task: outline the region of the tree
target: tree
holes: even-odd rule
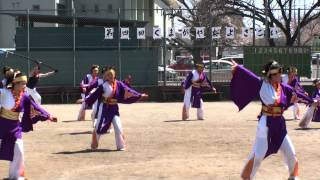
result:
[[[292,46],[297,43],[301,34],[301,29],[308,26],[311,23],[320,18],[320,1],[318,0],[311,5],[306,11],[305,13],[299,12],[301,13],[296,12],[298,11],[295,7],[296,0],[262,0],[261,6],[257,6],[257,1],[251,0],[226,0],[225,4],[221,4],[220,9],[224,9],[222,15],[238,15],[240,16],[254,19],[266,25],[266,32],[269,32],[269,27],[277,27],[281,30],[285,37],[287,47],[288,46]],[[267,34],[267,38],[270,45],[274,46],[275,44],[273,40],[269,38],[268,33]],[[300,19],[297,18],[298,14],[300,15]]]
[[[217,8],[217,5],[223,3],[225,0],[199,0],[201,1],[193,0],[189,1],[183,0],[178,0],[180,8],[179,10],[175,10],[170,13],[171,18],[176,18],[178,22],[182,24],[182,26],[191,27],[191,40],[189,41],[183,40],[178,38],[169,40],[171,47],[181,47],[191,52],[193,56],[195,61],[201,61],[201,50],[205,49],[207,50],[212,44],[227,45],[233,45],[241,40],[238,36],[234,40],[224,38],[225,33],[224,28],[227,26],[242,27],[243,23],[241,18],[236,18],[232,15],[220,15],[224,12]],[[211,38],[211,27],[215,26],[221,26],[221,34],[222,38],[213,41]],[[195,31],[194,27],[206,27],[206,39],[196,39],[195,35]]]

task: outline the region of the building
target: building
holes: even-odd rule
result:
[[[32,10],[27,17],[25,11],[1,11],[0,16],[11,18],[13,24],[6,31],[2,31],[2,37],[7,38],[6,43],[0,44],[0,48],[15,48],[17,52],[25,54],[29,48],[30,56],[41,59],[46,63],[54,65],[60,71],[56,76],[48,78],[46,81],[40,82],[40,85],[70,86],[77,85],[82,77],[87,71],[91,63],[103,65],[115,65],[119,70],[119,78],[123,77],[129,74],[133,75],[136,85],[157,85],[158,81],[157,76],[157,67],[161,53],[161,40],[152,41],[152,36],[147,36],[147,40],[138,40],[136,37],[136,27],[151,27],[155,25],[154,1],[128,0],[95,0],[87,1],[75,0],[74,2],[65,0],[65,1],[60,0],[51,5],[51,13],[47,13],[40,3],[38,10]],[[20,68],[22,71],[27,72],[27,64],[15,57],[9,56],[3,63]],[[118,27],[119,17],[121,23],[121,27],[130,27],[130,39],[119,40],[118,35]],[[110,40],[104,40],[104,27],[114,27],[114,39]],[[158,2],[162,8],[168,8],[170,4]],[[30,25],[29,32],[26,25],[29,19]],[[75,16],[72,16],[73,10],[73,6],[75,11]],[[26,40],[29,33],[30,41]],[[120,7],[120,17],[117,16]],[[13,32],[8,35],[8,31]],[[33,7],[28,5],[24,7]]]
[[[62,27],[72,25],[72,7],[76,8],[75,9],[76,16],[83,19],[77,25],[81,26],[90,25],[96,25],[95,22],[90,22],[90,18],[100,19],[100,21],[112,21],[117,22],[118,18],[122,21],[132,21],[148,22],[145,28],[150,29],[154,26],[163,27],[163,14],[161,10],[152,10],[155,9],[163,9],[176,8],[178,3],[174,0],[89,0],[27,0],[0,0],[0,48],[15,48],[15,41],[14,39],[16,27],[22,26],[26,26],[26,19],[27,10],[29,9],[31,27]],[[166,23],[167,27],[171,27],[173,23],[172,19],[167,18]],[[148,31],[146,35],[151,36],[151,31]],[[120,17],[117,16],[120,7]],[[63,17],[69,17],[68,19]]]

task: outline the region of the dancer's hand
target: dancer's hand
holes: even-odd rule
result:
[[[82,104],[84,101],[84,99],[79,99],[75,102],[78,104]]]
[[[293,92],[292,94],[291,101],[289,102],[293,103],[297,101],[298,99],[297,94]]]
[[[50,115],[49,120],[52,122],[57,122],[58,121],[57,117],[51,116]]]
[[[144,93],[142,94],[141,95],[140,100],[142,100],[143,101],[148,99],[149,97],[149,95]]]
[[[217,92],[217,91],[213,86],[212,90],[215,95]]]
[[[233,74],[235,70],[238,65],[238,63],[233,60],[231,60],[232,66],[232,74]]]

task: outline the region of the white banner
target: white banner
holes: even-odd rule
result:
[[[235,28],[233,27],[226,27],[226,39],[234,39],[235,37]]]
[[[137,39],[146,39],[146,35],[144,34],[146,34],[145,29],[144,27],[140,28],[137,28]]]
[[[212,39],[220,39],[221,37],[221,27],[212,27],[211,31],[212,37]]]
[[[177,32],[173,26],[172,28],[168,28],[166,34],[166,38],[171,39],[175,39],[177,33],[181,34],[181,39],[191,39],[191,27],[184,27]],[[225,39],[234,39],[236,36],[236,32],[235,27],[225,27]],[[205,38],[206,27],[194,27],[195,31],[195,39],[201,39]],[[221,31],[222,27],[218,26],[211,28],[211,39],[221,39]],[[120,39],[125,39],[130,40],[129,32],[130,34],[130,27],[124,27],[120,29]],[[242,27],[241,38],[248,38],[252,37],[253,33],[252,28]],[[270,27],[270,38],[273,39],[279,38],[281,34],[279,28],[275,27]],[[114,39],[114,27],[105,27],[105,34],[104,39]],[[255,39],[261,39],[265,37],[265,30],[261,27],[257,27],[255,30]],[[145,27],[138,27],[136,37],[138,39],[146,39],[146,31]],[[159,27],[153,27],[153,39],[162,39],[162,29]]]
[[[196,31],[196,39],[201,39],[205,38],[205,27],[195,27]]]
[[[191,39],[190,34],[190,29],[192,28],[188,27],[184,27],[182,30],[182,39]]]
[[[161,39],[161,28],[157,27],[153,27],[153,39]]]
[[[250,28],[244,27],[243,26],[242,31],[241,37],[243,38],[247,38],[252,36],[252,34],[250,30]]]
[[[255,31],[255,37],[256,39],[260,39],[264,38],[265,34],[265,33],[264,29],[260,28],[256,28]]]
[[[113,39],[114,29],[115,28],[110,27],[112,28],[107,27],[106,29],[105,27],[105,38],[103,39]]]
[[[279,38],[279,32],[277,27],[270,27],[270,37],[271,39],[275,39]]]
[[[129,28],[127,27],[123,28],[121,28],[120,31],[120,39],[125,39],[129,40]]]
[[[175,29],[176,28],[168,28],[167,34],[166,35],[168,39],[175,39],[176,38]]]

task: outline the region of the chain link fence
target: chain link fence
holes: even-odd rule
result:
[[[18,54],[38,60],[59,70],[59,73],[40,82],[44,86],[77,86],[85,74],[89,73],[89,69],[92,64],[115,66],[117,70],[118,79],[123,80],[130,74],[133,78],[133,84],[137,86],[179,86],[186,74],[192,70],[194,62],[203,62],[205,66],[205,71],[212,82],[229,82],[231,78],[231,59],[246,66],[246,61],[258,67],[262,62],[256,59],[257,64],[253,59],[259,57],[245,54],[247,47],[263,47],[267,49],[272,47],[272,43],[279,44],[285,48],[289,48],[283,33],[277,32],[278,38],[270,39],[271,28],[276,26],[272,24],[258,22],[253,18],[236,15],[220,17],[210,12],[202,12],[198,9],[112,9],[114,8],[101,9],[97,5],[93,10],[80,6],[74,9],[66,10],[57,9],[53,10],[42,10],[38,9],[17,11],[9,10],[0,10],[0,47],[12,51]],[[312,59],[311,55],[312,49],[305,56],[301,55],[297,59],[291,60],[287,58],[284,62],[288,65],[294,65],[300,68],[306,68],[306,61],[310,63],[311,74],[303,74],[303,80],[319,77],[319,57]],[[35,64],[27,59],[7,54],[1,54],[1,66],[8,65],[18,68],[25,72],[29,72]],[[305,27],[300,29],[293,46],[295,47],[310,46],[310,37],[305,37],[311,27]],[[302,20],[303,9],[294,9],[297,13],[292,20],[292,27]],[[282,54],[270,50],[265,53],[270,58],[282,58]],[[275,9],[274,13],[281,15],[281,11]],[[42,71],[50,71],[50,68],[43,67]],[[312,26],[319,26],[317,22]]]

